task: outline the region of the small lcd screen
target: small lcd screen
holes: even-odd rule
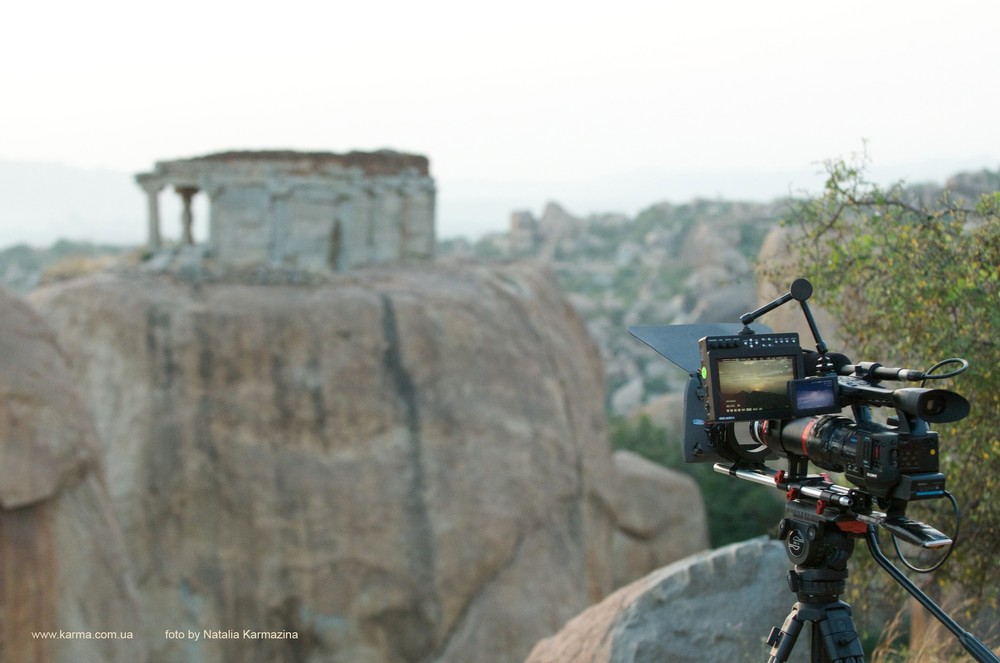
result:
[[[840,411],[838,395],[838,383],[836,377],[825,377],[796,380],[789,383],[789,394],[794,407],[796,416],[804,416],[818,414],[828,414]]]
[[[796,356],[783,356],[748,358],[725,358],[717,361],[718,386],[716,402],[720,417],[743,419],[753,418],[752,414],[765,412],[770,413],[789,409],[788,382],[795,379]]]

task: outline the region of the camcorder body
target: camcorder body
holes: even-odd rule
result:
[[[805,302],[812,289],[806,280],[796,281],[788,295],[742,317],[741,324],[634,326],[628,331],[690,374],[685,396],[684,459],[688,462],[727,462],[739,468],[758,468],[778,457],[788,458],[790,467],[804,468],[808,462],[823,470],[841,474],[871,500],[900,514],[908,501],[937,498],[945,495],[945,476],[941,473],[937,433],[928,424],[958,421],[969,413],[969,402],[950,390],[909,387],[890,389],[882,381],[922,381],[940,377],[913,370],[890,368],[871,362],[853,364],[843,354],[828,353]],[[762,325],[750,324],[755,318],[794,297],[800,301],[816,340],[817,351],[803,349],[798,333],[776,333]],[[872,408],[891,408],[895,412],[876,423]],[[801,283],[808,285],[804,298]]]
[[[912,388],[887,389],[880,384],[883,375],[900,377],[902,369],[888,369],[876,364],[851,365],[844,355],[819,355],[803,350],[796,333],[754,334],[700,337],[701,368],[692,379],[684,409],[692,418],[685,437],[685,458],[690,462],[727,460],[737,463],[758,463],[775,456],[804,458],[823,470],[844,474],[845,478],[881,503],[943,497],[946,477],[939,471],[938,435],[927,424],[960,420],[969,413],[968,401],[955,393],[940,389]],[[872,407],[890,407],[896,410],[883,424],[872,419]],[[747,437],[741,438],[735,427],[745,425]],[[842,414],[849,408],[853,417]]]
[[[782,627],[773,629],[765,642],[771,646],[771,662],[787,661],[804,621],[812,622],[812,660],[863,661],[863,651],[847,605],[838,599],[846,588],[847,564],[857,538],[864,537],[874,560],[957,637],[959,642],[977,661],[1000,663],[1000,659],[964,630],[886,558],[879,545],[877,531],[881,527],[898,539],[929,550],[947,550],[934,566],[923,570],[905,561],[897,544],[896,551],[909,569],[923,573],[939,568],[954,547],[954,539],[927,524],[905,517],[906,506],[912,501],[948,497],[954,508],[958,533],[958,503],[946,489],[946,477],[940,470],[938,435],[928,425],[962,420],[971,410],[968,401],[951,390],[923,388],[927,381],[954,377],[969,368],[966,359],[946,359],[923,371],[887,367],[871,362],[853,364],[844,355],[828,352],[807,304],[813,286],[799,278],[785,295],[740,318],[740,324],[633,326],[628,331],[689,374],[685,398],[684,458],[688,462],[713,462],[715,471],[786,491],[785,514],[777,529],[794,567],[787,575],[789,588],[799,598]],[[816,351],[804,350],[796,333],[776,333],[753,320],[792,299],[798,300],[816,342]],[[809,474],[809,464],[844,476],[854,487],[839,486],[826,474]],[[765,464],[778,457],[788,460],[786,470],[775,470]],[[921,382],[921,387],[887,388],[884,382]],[[891,413],[877,422],[872,413],[882,407]],[[935,371],[954,362],[961,367],[942,374]]]

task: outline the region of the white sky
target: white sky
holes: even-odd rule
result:
[[[439,236],[505,228],[512,209],[540,210],[545,201],[557,200],[577,214],[611,210],[633,213],[656,201],[718,196],[767,199],[818,183],[819,162],[859,151],[866,140],[875,168],[908,179],[942,178],[957,170],[1000,166],[1000,83],[1000,2],[953,0],[934,2],[884,0],[675,2],[510,0],[488,4],[454,0],[256,1],[170,0],[7,2],[0,25],[0,160],[54,162],[133,173],[150,169],[155,161],[233,149],[278,148],[340,151],[389,148],[428,155],[438,186]],[[137,188],[135,213],[140,237],[146,208]]]

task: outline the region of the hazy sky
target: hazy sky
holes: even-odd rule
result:
[[[1000,3],[985,1],[700,2],[511,0],[486,4],[454,0],[341,2],[172,0],[160,2],[8,2],[0,29],[0,160],[55,162],[131,173],[150,169],[155,161],[230,149],[283,148],[340,151],[387,148],[426,154],[437,182],[440,236],[505,228],[510,211],[557,200],[577,214],[616,209],[631,214],[657,200],[723,196],[766,200],[818,182],[819,162],[859,151],[865,139],[876,171],[911,179],[941,178],[957,170],[1000,166],[999,89],[996,68],[1000,61]],[[144,220],[145,206],[136,188],[136,217]]]

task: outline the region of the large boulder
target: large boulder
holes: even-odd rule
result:
[[[146,656],[139,627],[139,603],[118,524],[107,493],[93,420],[76,390],[65,357],[43,319],[22,299],[0,288],[0,397],[0,616],[0,658],[6,661],[141,661]]]
[[[603,410],[603,375],[596,347],[546,271],[527,266],[451,265],[372,268],[303,285],[265,285],[133,272],[105,274],[49,287],[34,295],[71,358],[72,370],[96,419],[114,503],[119,509],[146,610],[147,631],[156,661],[520,661],[534,642],[610,590],[613,474]],[[247,639],[259,631],[288,639]]]
[[[769,648],[763,643],[772,627],[782,625],[796,599],[788,589],[784,577],[790,565],[781,542],[760,538],[692,556],[669,565],[617,591],[571,620],[556,634],[538,643],[524,663],[679,663],[710,661],[750,661],[766,658]],[[792,662],[808,661],[810,637],[804,631],[793,652]]]
[[[706,511],[700,488],[690,476],[654,463],[632,452],[620,450],[614,453],[613,458],[618,477],[619,493],[616,504],[617,528],[613,539],[614,563],[614,585],[619,587],[639,578],[660,567],[708,548],[709,542]]]

